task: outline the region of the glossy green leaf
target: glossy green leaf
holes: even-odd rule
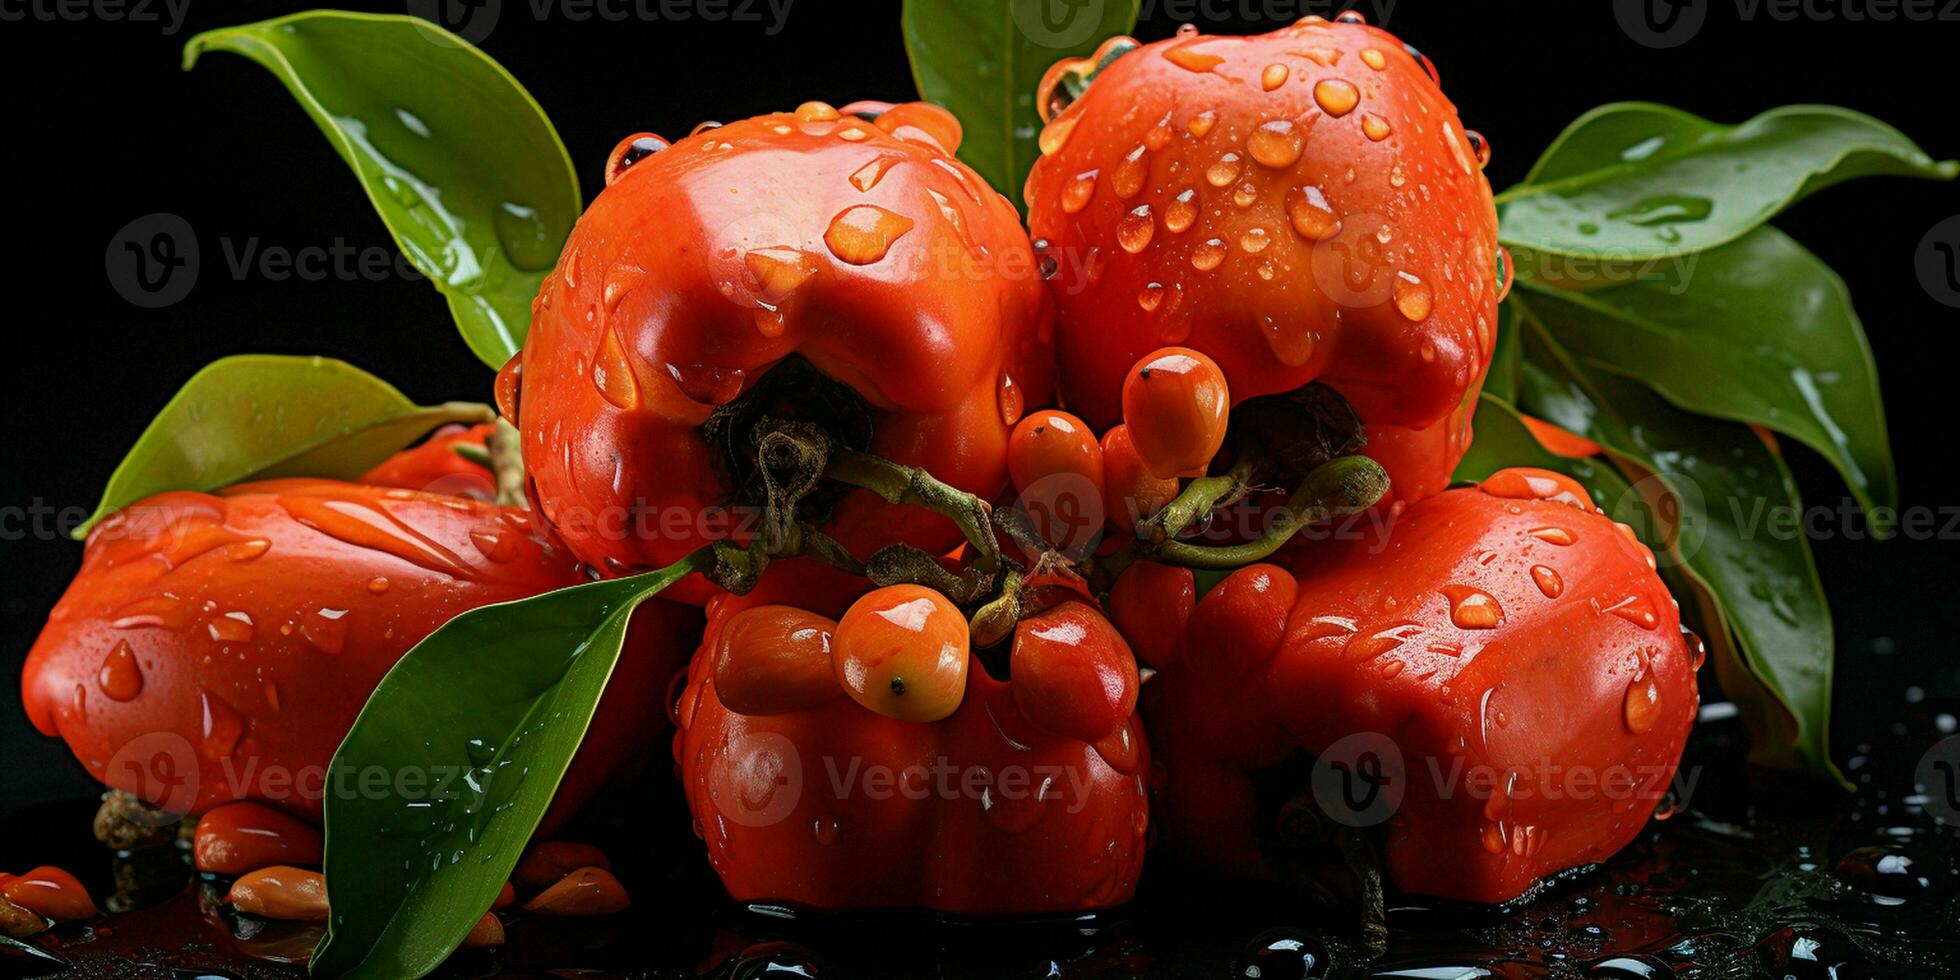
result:
[[[102,518],[138,500],[170,490],[211,490],[246,480],[298,476],[352,479],[444,423],[489,421],[495,414],[486,406],[469,402],[420,407],[382,380],[345,362],[317,357],[246,355],[220,359],[195,374],[158,414],[112,474],[96,512],[75,532],[78,538]]]
[[[946,107],[961,120],[964,132],[958,155],[1012,201],[1021,203],[1024,180],[1038,155],[1037,136],[1042,125],[1035,104],[1035,92],[1043,73],[1058,60],[1089,55],[1106,38],[1133,32],[1140,0],[1099,0],[1073,3],[1050,0],[905,0],[901,25],[917,88],[923,98]]]
[[[1687,411],[1766,426],[1803,442],[1830,460],[1866,509],[1895,506],[1897,489],[1876,372],[1868,342],[1843,282],[1822,262],[1779,230],[1765,226],[1733,243],[1631,283],[1586,293],[1535,287],[1528,298],[1533,312],[1566,351],[1637,380]]]
[[[579,585],[523,600],[478,608],[458,616],[408,651],[379,683],[330,763],[324,809],[324,867],[331,911],[328,931],[314,952],[311,969],[317,976],[397,979],[422,976],[439,966],[493,902],[546,811],[600,700],[619,656],[631,614],[644,601],[695,569],[692,556],[655,573]]]
[[[1754,732],[1753,759],[1766,766],[1837,777],[1829,755],[1828,724],[1834,646],[1830,615],[1800,521],[1802,503],[1785,463],[1747,426],[1694,416],[1677,408],[1639,384],[1565,351],[1549,330],[1527,318],[1523,401],[1527,411],[1600,442],[1621,466],[1652,477],[1637,489],[1666,510],[1665,556],[1714,598],[1743,662],[1724,675],[1754,677],[1760,688],[1726,691],[1759,726]],[[1768,718],[1783,718],[1787,725],[1760,727]]]
[[[404,254],[444,295],[468,345],[488,365],[500,368],[520,347],[529,326],[531,304],[583,206],[578,183],[564,146],[540,107],[501,66],[465,41],[427,22],[406,16],[315,11],[199,34],[184,46],[183,65],[188,70],[205,51],[230,51],[247,57],[271,71],[284,83],[350,166]]]
[[[1617,103],[1596,108],[1573,123],[1544,154],[1524,182],[1500,195],[1500,238],[1515,248],[1569,256],[1635,258],[1681,254],[1717,247],[1740,238],[1806,194],[1845,180],[1873,174],[1951,179],[1960,164],[1934,161],[1897,130],[1863,114],[1831,106],[1791,106],[1770,110],[1736,126],[1719,125],[1680,110],[1648,103]],[[1526,274],[1536,262],[1521,262]]]

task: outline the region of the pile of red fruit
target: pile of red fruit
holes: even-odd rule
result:
[[[447,432],[352,483],[285,479],[147,499],[94,530],[84,565],[25,665],[27,709],[112,788],[149,786],[117,765],[139,739],[175,738],[193,792],[145,804],[195,817],[198,867],[239,878],[229,900],[271,918],[321,918],[317,782],[368,695],[401,654],[463,610],[660,567],[719,543],[757,558],[744,575],[696,574],[643,608],[541,840],[608,775],[666,735],[706,853],[733,897],[830,909],[910,906],[976,916],[1103,909],[1131,898],[1152,839],[1217,871],[1314,883],[1376,905],[1384,887],[1479,902],[1508,901],[1548,875],[1605,859],[1632,839],[1666,790],[1695,714],[1698,652],[1644,547],[1564,476],[1521,469],[1448,490],[1493,350],[1504,275],[1482,138],[1464,127],[1422,57],[1370,25],[1312,19],[1259,38],[1177,37],[1051,70],[1026,219],[957,157],[960,123],[932,104],[817,103],[666,139],[627,138],[537,297],[527,343],[498,380],[497,405],[520,433],[527,506],[492,503],[496,474],[456,452],[488,431]],[[624,906],[624,889],[590,856],[519,883],[547,889],[531,905],[604,912]],[[57,920],[73,909],[34,898],[32,874],[0,885],[8,931],[17,907]],[[222,829],[246,817],[277,830],[233,840]],[[501,939],[493,914],[470,943]]]

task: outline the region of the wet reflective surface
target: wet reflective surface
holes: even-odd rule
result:
[[[590,822],[574,835],[603,843],[635,899],[634,910],[597,921],[509,917],[507,947],[453,958],[441,976],[715,977],[1172,978],[1773,977],[1782,978],[1934,977],[1960,974],[1960,838],[1939,819],[1960,812],[1947,781],[1916,791],[1915,774],[1960,764],[1959,703],[1929,699],[1916,689],[1890,709],[1891,720],[1845,720],[1865,740],[1845,762],[1858,792],[1845,794],[1745,768],[1740,724],[1717,707],[1690,743],[1686,803],[1666,806],[1636,844],[1602,867],[1570,876],[1508,909],[1457,907],[1407,898],[1391,901],[1389,950],[1372,961],[1359,954],[1347,921],[1299,910],[1284,894],[1202,879],[1159,862],[1148,870],[1139,901],[1112,914],[1031,922],[971,923],[901,915],[826,916],[734,907],[721,898],[676,797],[662,781],[611,800],[609,820]],[[215,905],[222,882],[192,880],[185,854],[169,846],[115,859],[89,836],[91,802],[9,813],[6,825],[23,830],[0,844],[0,868],[59,862],[79,874],[108,908],[136,907],[89,924],[65,927],[39,941],[70,964],[0,954],[0,976],[297,978],[313,928],[237,917]]]

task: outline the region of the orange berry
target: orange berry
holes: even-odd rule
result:
[[[1202,476],[1224,442],[1230,406],[1229,390],[1223,372],[1211,358],[1190,348],[1168,347],[1146,356],[1132,368],[1121,389],[1124,419],[1137,452],[1152,475],[1161,478]]]
[[[866,707],[887,717],[914,722],[932,722],[953,714],[963,699],[969,661],[968,620],[948,598],[927,587],[905,584],[879,588],[856,601],[841,620],[834,641],[835,676],[851,696]]]
[[[1104,453],[1090,427],[1076,416],[1057,410],[1042,410],[1026,416],[1014,428],[1008,444],[1008,467],[1019,496],[1018,506],[1029,516],[1041,538],[1067,554],[1085,554],[1094,544],[1104,520]]]

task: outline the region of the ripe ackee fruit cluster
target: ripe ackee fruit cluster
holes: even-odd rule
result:
[[[1484,146],[1462,123],[1425,58],[1346,14],[1255,37],[1120,38],[1044,80],[1026,227],[1006,200],[959,159],[960,123],[928,103],[816,103],[614,150],[494,390],[523,470],[479,462],[488,429],[444,431],[353,482],[285,479],[151,497],[103,523],[29,658],[22,682],[29,716],[111,784],[170,814],[197,817],[193,854],[238,911],[279,920],[325,921],[319,794],[263,780],[324,767],[382,676],[419,641],[465,610],[687,562],[670,592],[642,607],[554,810],[465,947],[503,941],[498,910],[607,915],[630,904],[604,853],[548,837],[561,818],[673,722],[672,754],[700,838],[730,895],[829,909],[907,907],[969,915],[1081,912],[1125,903],[1134,892],[1154,824],[1177,850],[1245,875],[1283,876],[1330,850],[1364,881],[1494,903],[1625,845],[1676,764],[1695,711],[1697,652],[1641,545],[1572,481],[1536,469],[1445,491],[1470,438],[1469,417],[1494,351],[1501,262]],[[1435,793],[1415,780],[1377,836],[1384,868],[1356,868],[1349,832],[1314,817],[1311,785],[1268,790],[1359,736],[1379,738],[1413,770],[1451,759],[1510,773],[1549,760],[1641,774],[1623,799]],[[95,913],[74,879],[50,868],[0,879],[0,922],[10,932]],[[161,785],[114,761],[144,736],[183,744],[188,784]],[[1300,527],[1363,512],[1394,518],[1362,539],[1295,538]],[[1247,529],[1214,518],[1241,504],[1262,522]]]

